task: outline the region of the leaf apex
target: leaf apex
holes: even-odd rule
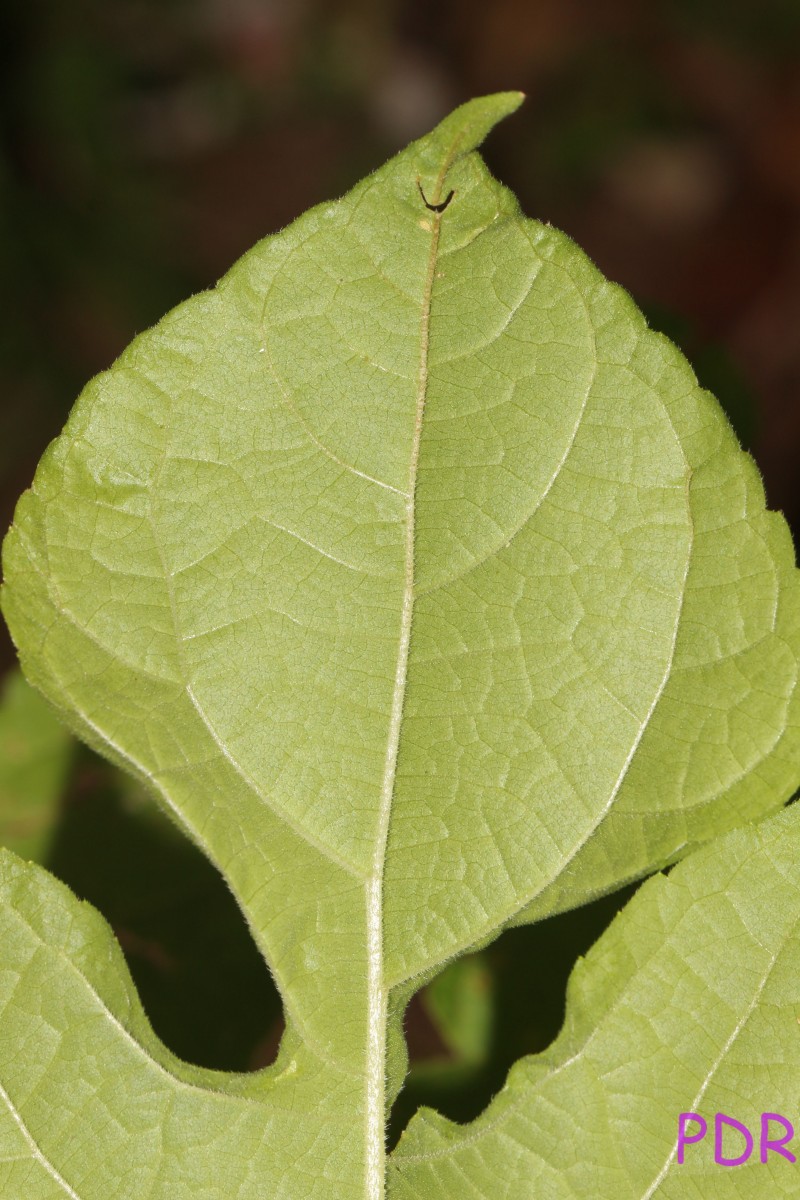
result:
[[[450,165],[459,158],[477,149],[496,125],[518,109],[526,97],[522,91],[507,91],[475,98],[461,105],[448,115],[425,139]]]

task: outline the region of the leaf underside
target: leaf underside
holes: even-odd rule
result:
[[[225,875],[281,990],[288,1025],[276,1066],[248,1078],[204,1072],[175,1060],[152,1035],[103,921],[44,873],[5,856],[0,972],[0,1193],[16,1198],[294,1200],[384,1196],[384,1116],[404,1077],[401,1014],[410,994],[447,961],[512,925],[556,913],[665,864],[720,833],[779,808],[797,781],[800,601],[790,539],[782,518],[767,512],[758,473],[682,357],[564,235],[522,216],[512,195],[489,176],[475,147],[521,100],[515,92],[471,102],[336,203],[320,206],[246,255],[214,289],[177,308],[85,389],[62,436],[49,448],[4,545],[3,608],[28,676],[86,741],[139,777]],[[686,972],[669,923],[692,911],[673,877],[648,885],[647,899],[604,940],[573,986],[575,1008],[558,1045],[576,1046],[551,1105],[541,1090],[552,1056],[524,1062],[472,1134],[423,1114],[413,1122],[388,1173],[396,1197],[533,1196],[536,1170],[555,1196],[595,1196],[595,1160],[602,1155],[616,1194],[633,1196],[675,1134],[670,1115],[632,1169],[610,1149],[616,1131],[657,1119],[612,1105],[583,1046],[590,1044],[619,1070],[650,1047],[651,1019],[622,1038],[617,999],[630,985],[671,994]],[[689,1067],[706,1070],[717,1047],[713,989],[698,989],[709,1015],[686,1040]],[[777,888],[774,855],[750,832],[732,839]],[[592,1146],[553,1139],[564,1104]],[[697,1093],[695,1075],[674,1068],[675,1113]],[[734,1025],[750,1002],[760,1014],[765,988],[731,996]],[[661,1194],[693,1196],[666,1166]],[[742,939],[743,974],[757,970],[753,939]],[[706,919],[715,938],[732,918],[724,907]],[[701,852],[681,878],[703,880]]]

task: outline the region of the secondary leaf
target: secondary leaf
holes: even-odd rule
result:
[[[25,858],[44,861],[51,842],[59,812],[59,804],[72,757],[72,738],[53,711],[25,681],[19,671],[14,670],[3,681],[0,697],[0,843]]]
[[[179,307],[87,388],[20,505],[5,547],[3,607],[27,672],[89,742],[137,775],[226,876],[282,992],[288,1025],[277,1067],[254,1079],[209,1077],[173,1062],[148,1033],[95,917],[79,921],[55,884],[9,865],[8,936],[18,955],[12,1013],[0,1032],[15,1068],[5,1094],[15,1127],[35,1158],[42,1197],[57,1175],[86,1200],[114,1196],[305,1197],[380,1197],[384,1192],[384,1117],[405,1073],[400,1017],[408,995],[446,961],[510,925],[565,908],[656,867],[717,832],[778,807],[797,779],[799,597],[786,525],[765,509],[758,473],[680,355],[562,234],[522,217],[512,196],[489,176],[474,148],[520,98],[511,93],[469,103],[338,202],[318,208],[244,257],[215,289]],[[71,981],[75,1004],[48,1015],[42,1054],[12,1052],[41,1004],[44,966]],[[110,1141],[80,1141],[101,1092]],[[97,1170],[98,1156],[114,1156],[115,1192]],[[54,922],[53,940],[34,930],[37,912]],[[74,936],[78,966],[64,958]]]
[[[716,1200],[761,1200],[767,1196],[800,1196],[797,1165],[774,1151],[761,1161],[759,1139],[762,1112],[780,1113],[796,1125],[800,1047],[800,885],[800,811],[795,806],[753,829],[738,830],[693,855],[670,874],[649,880],[572,974],[563,1033],[546,1053],[523,1060],[512,1069],[507,1085],[480,1118],[464,1129],[424,1109],[413,1119],[392,1158],[389,1193],[394,1200],[528,1200],[593,1200],[596,1196],[633,1200],[710,1197]],[[754,1134],[754,1153],[733,1172],[714,1160],[714,1117],[718,1111],[740,1122]],[[677,1160],[678,1117],[681,1112],[700,1113],[709,1129],[704,1142],[686,1147],[682,1165]],[[743,1153],[747,1143],[729,1127],[721,1150],[729,1160]],[[770,1135],[777,1139],[783,1131],[776,1123]],[[797,1156],[796,1139],[787,1148]]]

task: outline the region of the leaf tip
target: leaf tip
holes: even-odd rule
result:
[[[437,168],[443,159],[446,169],[460,158],[477,149],[494,127],[502,120],[516,111],[526,97],[522,91],[508,91],[475,98],[458,107],[443,120],[428,136],[415,145],[423,151],[425,158],[431,156],[431,169]]]

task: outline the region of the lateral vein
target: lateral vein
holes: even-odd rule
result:
[[[72,1200],[81,1200],[80,1196],[61,1175],[55,1167],[43,1153],[2,1084],[0,1084],[0,1096],[6,1105],[12,1118],[18,1127],[30,1149],[32,1156],[40,1165]]]

